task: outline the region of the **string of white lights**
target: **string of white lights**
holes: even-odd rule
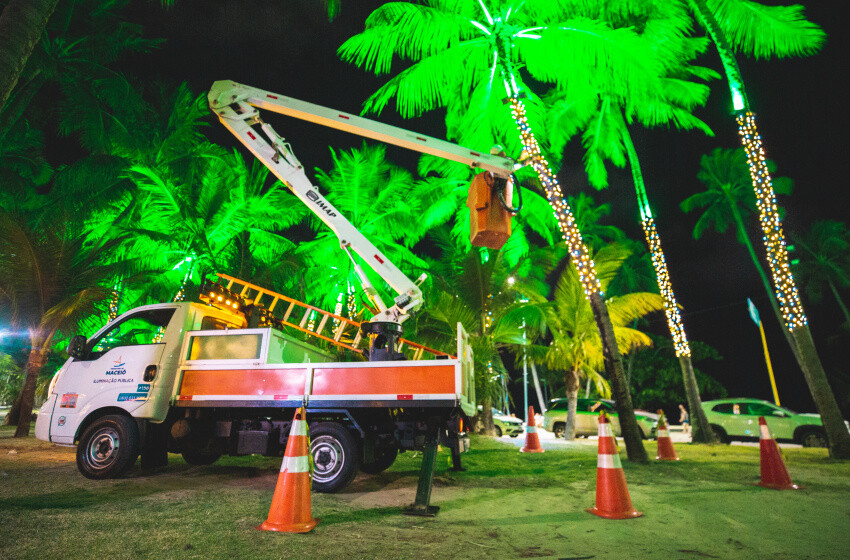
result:
[[[736,117],[742,142],[746,152],[759,212],[759,219],[764,235],[763,239],[780,309],[787,327],[791,331],[808,323],[790,268],[785,239],[781,224],[774,192],[761,139],[756,127],[755,116],[751,111],[737,113]]]
[[[668,270],[654,220],[650,215],[645,215],[641,223],[648,243],[653,264],[656,274],[659,289],[663,299],[668,326],[674,343],[675,352],[677,357],[691,357],[691,352],[682,321],[678,306],[669,276]]]
[[[558,182],[544,157],[528,123],[524,106],[516,96],[509,98],[513,117],[518,127],[523,148],[539,177],[560,229],[564,235],[571,258],[577,269],[580,281],[587,296],[596,293],[601,293],[601,287],[595,272],[595,266],[583,241],[572,212]]]

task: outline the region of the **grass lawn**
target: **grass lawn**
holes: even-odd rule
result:
[[[134,469],[126,479],[92,482],[77,473],[73,449],[52,446],[31,438],[14,440],[11,428],[0,429],[0,559],[102,558],[107,559],[335,559],[408,558],[412,559],[617,558],[768,558],[772,559],[843,558],[850,554],[850,463],[830,460],[823,449],[785,449],[785,461],[794,482],[805,487],[796,491],[774,491],[752,485],[760,479],[758,447],[675,445],[681,461],[638,465],[623,461],[632,501],[644,517],[612,522],[584,512],[595,500],[596,455],[592,446],[550,451],[542,454],[520,454],[516,447],[490,438],[473,438],[473,449],[463,457],[467,472],[451,473],[447,451],[439,454],[431,504],[442,508],[435,518],[407,517],[400,511],[415,498],[420,455],[404,452],[390,469],[378,476],[359,475],[352,485],[339,494],[313,494],[313,515],[322,520],[310,534],[298,535],[256,531],[254,527],[266,519],[281,460],[258,457],[224,458],[210,467],[192,467],[173,454],[168,467],[149,473]],[[646,442],[650,457],[655,455],[655,442]]]

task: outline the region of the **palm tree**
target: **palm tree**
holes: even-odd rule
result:
[[[43,215],[29,223],[23,217],[3,213],[0,217],[0,302],[9,315],[8,320],[18,328],[27,330],[29,337],[29,356],[25,369],[25,381],[21,391],[15,438],[28,436],[38,374],[52,348],[54,339],[59,331],[71,332],[80,322],[95,313],[109,300],[111,283],[127,269],[128,262],[104,263],[116,240],[88,246],[83,237],[69,227],[69,222],[61,217]]]
[[[687,213],[699,209],[703,210],[694,227],[693,236],[698,240],[708,229],[713,229],[718,233],[724,233],[730,225],[734,225],[738,241],[745,246],[762,282],[774,313],[793,353],[798,356],[796,345],[790,334],[784,327],[784,321],[775,293],[771,288],[769,279],[756,253],[745,224],[744,216],[756,212],[756,199],[751,188],[746,155],[743,149],[726,149],[716,148],[708,155],[703,155],[700,161],[700,169],[697,175],[698,179],[707,187],[706,191],[692,195],[682,202],[680,208]],[[793,183],[788,177],[778,177],[773,179],[774,191],[783,195],[791,195]]]
[[[565,120],[584,121],[582,140],[586,149],[585,167],[592,184],[599,188],[607,186],[607,176],[603,162],[607,158],[620,167],[628,163],[631,170],[641,217],[641,224],[652,258],[659,290],[664,299],[668,325],[680,364],[690,410],[694,411],[693,441],[711,443],[715,440],[702,409],[688,341],[679,311],[657,229],[650,207],[638,157],[623,114],[630,120],[635,119],[648,126],[671,122],[683,129],[697,128],[711,135],[711,130],[689,112],[696,106],[704,104],[709,92],[706,86],[679,78],[697,75],[711,77],[711,72],[698,67],[682,64],[661,82],[663,86],[645,107],[620,106],[617,99],[602,93],[592,95],[594,102],[571,99],[575,94],[555,89],[545,98],[556,123],[551,129],[550,135],[554,149],[560,150],[568,139],[564,133],[576,130],[575,122],[567,122],[565,127],[556,126]],[[583,107],[584,115],[563,108],[576,106]],[[690,57],[700,53],[699,44],[689,49]]]
[[[744,52],[761,58],[809,55],[817,51],[825,40],[825,33],[816,25],[804,19],[802,6],[767,7],[748,0],[732,0],[709,2],[705,0],[688,0],[697,20],[708,33],[716,46],[729,84],[740,137],[747,156],[753,188],[756,197],[768,262],[785,324],[797,347],[797,359],[822,418],[830,447],[830,456],[850,460],[850,438],[816,349],[789,265],[784,234],[761,138],[757,129],[755,115],[750,108],[740,71],[735,60],[734,51]]]
[[[839,288],[844,289],[850,286],[850,234],[845,223],[832,220],[820,220],[813,223],[808,232],[799,235],[791,234],[799,259],[791,263],[792,269],[801,281],[805,291],[813,303],[821,302],[825,286],[829,288],[844,317],[845,323],[850,326],[850,313],[839,292]]]
[[[393,2],[376,9],[367,19],[365,31],[345,42],[339,51],[342,58],[381,74],[388,72],[395,54],[416,62],[392,79],[367,101],[365,110],[380,112],[392,97],[404,118],[449,104],[459,90],[462,99],[479,100],[480,106],[491,107],[503,96],[500,92],[503,85],[511,118],[517,127],[524,156],[537,174],[578,270],[602,337],[606,368],[612,381],[629,460],[647,461],[623,372],[622,361],[591,258],[559,184],[535,138],[522,95],[532,97],[519,72],[520,63],[533,78],[544,83],[596,84],[603,77],[607,78],[610,93],[637,103],[655,86],[661,69],[652,47],[629,28],[616,29],[603,22],[585,17],[585,12],[566,13],[560,4],[544,0],[503,2],[466,0],[448,4],[435,0],[424,5]],[[597,6],[574,6],[595,13]]]
[[[603,350],[590,305],[583,292],[577,269],[571,265],[562,274],[555,285],[551,307],[544,308],[546,325],[553,339],[545,354],[545,363],[549,368],[564,371],[564,380],[568,402],[568,411],[565,435],[568,439],[575,439],[575,425],[576,401],[582,376],[592,379],[604,397],[610,392],[605,381],[597,372],[603,365]],[[664,302],[657,293],[637,292],[609,298],[606,302],[611,315],[614,334],[620,347],[634,349],[651,344],[649,336],[626,325],[650,313],[664,308]],[[607,290],[608,285],[632,251],[624,244],[611,244],[602,249],[593,256],[603,290]]]
[[[316,182],[330,202],[365,236],[410,276],[418,277],[428,265],[411,250],[420,239],[424,233],[420,226],[420,207],[418,198],[414,196],[415,178],[410,172],[386,160],[386,147],[382,145],[369,146],[365,142],[362,147],[340,152],[331,149],[333,167],[330,171],[316,170]],[[352,262],[340,248],[339,239],[319,219],[311,216],[308,222],[317,235],[314,239],[300,243],[296,252],[304,257],[307,267],[304,273],[307,292],[319,307],[328,308],[336,304],[341,293],[346,298],[350,290],[361,283],[354,269],[354,263],[364,264],[358,255],[351,253]],[[374,287],[380,290],[383,301],[387,301],[382,280],[367,266],[365,271]]]
[[[530,290],[530,284],[522,281],[510,284],[508,278],[515,275],[517,268],[508,266],[503,252],[476,248],[461,252],[443,226],[431,232],[433,241],[442,249],[442,258],[431,263],[431,283],[428,295],[429,304],[418,326],[418,336],[435,347],[446,340],[455,338],[456,323],[461,322],[469,334],[475,360],[476,398],[481,407],[481,421],[487,433],[493,434],[492,407],[501,392],[500,380],[507,372],[499,350],[505,348],[517,351],[523,344],[523,321],[525,304],[517,298],[521,290]]]
[[[15,86],[35,45],[40,39],[50,17],[59,0],[10,0],[5,6],[0,17],[0,76],[0,110],[4,106],[12,90]]]

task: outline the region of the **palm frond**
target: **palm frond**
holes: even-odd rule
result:
[[[707,0],[708,6],[714,13],[719,24],[730,43],[736,51],[760,59],[768,59],[773,57],[806,56],[816,53],[825,42],[826,34],[819,26],[805,19],[803,5],[781,6],[768,6],[748,0]]]
[[[638,104],[658,89],[663,70],[649,43],[630,29],[613,29],[604,22],[587,19],[572,19],[548,27],[540,33],[540,39],[527,39],[517,40],[516,47],[530,74],[539,81],[561,85],[571,81],[574,86],[584,84],[595,90],[604,82],[606,92],[623,100],[625,104]]]

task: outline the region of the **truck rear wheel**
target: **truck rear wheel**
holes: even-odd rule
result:
[[[84,431],[77,448],[76,459],[78,470],[86,477],[92,479],[102,479],[118,477],[126,473],[135,462],[139,453],[139,437],[138,428],[133,420],[127,416],[115,415],[108,415],[96,420]]]
[[[345,427],[333,422],[323,422],[310,426],[310,434],[311,452],[313,464],[313,480],[312,489],[318,492],[332,493],[342,489],[350,483],[356,474],[359,461],[358,448],[352,435]]]

